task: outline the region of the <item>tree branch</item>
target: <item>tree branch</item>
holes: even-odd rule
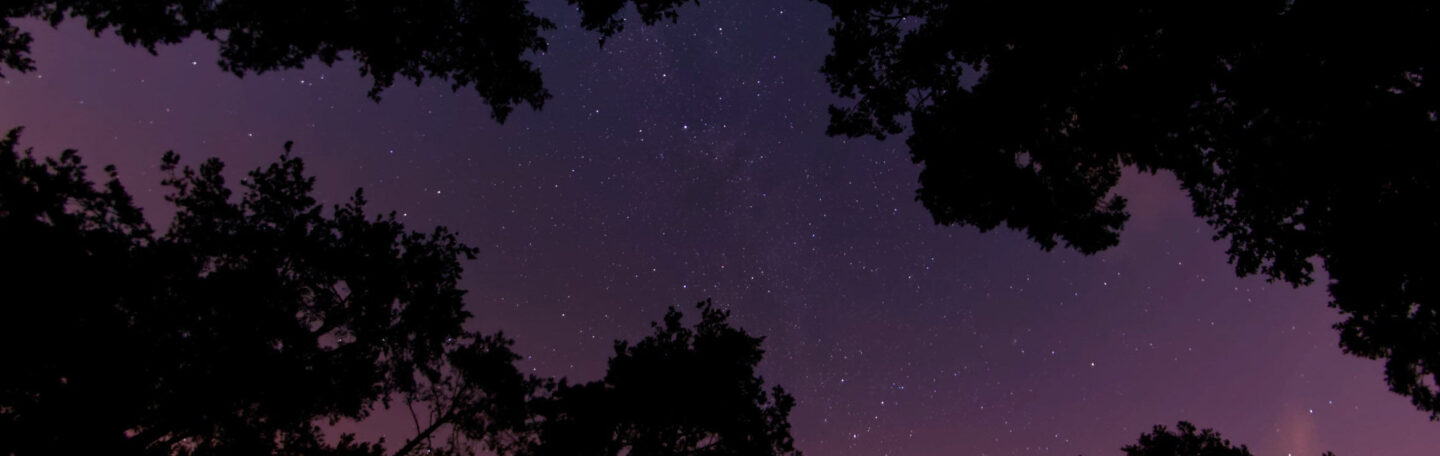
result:
[[[420,432],[395,453],[391,456],[406,456],[411,452],[423,441],[427,439],[437,430],[442,426],[450,421],[455,415],[451,412],[439,417],[433,422],[427,428]]]
[[[421,432],[421,428],[418,421],[418,417],[413,408],[413,402],[407,399],[406,402],[407,409],[408,409],[413,422],[417,433]]]

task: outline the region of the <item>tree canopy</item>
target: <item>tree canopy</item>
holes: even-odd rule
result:
[[[100,190],[92,187],[74,150],[44,161],[15,151],[18,128],[0,142],[0,232],[5,259],[2,277],[8,294],[1,319],[8,375],[0,389],[6,419],[0,427],[8,454],[107,452],[164,454],[182,448],[198,454],[311,452],[323,445],[315,420],[366,417],[382,399],[416,394],[422,378],[435,379],[442,369],[446,352],[473,338],[460,325],[469,315],[463,310],[459,259],[475,253],[442,228],[427,234],[406,232],[394,217],[368,218],[360,192],[327,217],[309,194],[314,180],[303,176],[303,162],[287,154],[270,167],[250,172],[239,202],[232,199],[216,159],[197,168],[179,167],[176,154],[166,154],[162,166],[177,212],[168,231],[156,237],[114,175]]]
[[[574,386],[563,382],[551,386],[554,393],[539,405],[538,414],[544,418],[539,424],[535,443],[517,454],[526,456],[573,455],[616,456],[625,454],[646,455],[800,455],[794,448],[787,417],[795,400],[778,385],[768,392],[754,369],[764,351],[759,348],[762,340],[727,325],[728,312],[714,308],[708,300],[697,305],[702,317],[693,329],[681,325],[682,314],[671,308],[662,322],[654,324],[654,333],[636,344],[617,342],[604,379]]]
[[[1234,446],[1210,428],[1197,432],[1197,428],[1191,423],[1180,421],[1173,433],[1162,425],[1156,425],[1150,433],[1142,433],[1137,443],[1121,447],[1126,456],[1253,456],[1245,445]],[[1336,456],[1332,453],[1327,452],[1321,456]]]
[[[557,445],[593,454],[615,454],[613,448],[644,448],[652,454],[792,454],[787,417],[794,400],[778,388],[768,396],[754,370],[763,353],[759,339],[729,325],[726,313],[701,302],[702,320],[693,330],[681,324],[681,314],[672,308],[654,334],[634,345],[619,343],[606,380],[577,386],[520,374],[509,338],[466,331],[460,263],[477,253],[443,227],[424,233],[408,231],[394,215],[367,216],[362,192],[327,211],[310,196],[314,181],[288,149],[273,165],[249,172],[239,199],[233,198],[216,158],[192,169],[168,152],[161,163],[177,214],[164,234],[155,234],[109,167],[107,182],[96,188],[74,150],[46,159],[18,149],[19,128],[0,139],[0,258],[0,285],[7,293],[0,310],[0,426],[0,454],[170,454],[385,455],[385,442],[359,442],[353,434],[327,438],[324,426],[342,419],[361,420],[394,403],[429,414],[393,454],[470,454],[477,446],[502,455],[541,454]],[[641,392],[666,391],[665,403],[617,410],[589,408],[591,404],[645,404]],[[557,442],[571,435],[596,436],[591,440]]]
[[[1340,346],[1350,354],[1385,361],[1386,383],[1436,420],[1440,415],[1440,297],[1437,293],[1440,216],[1432,209],[1440,194],[1434,177],[1440,170],[1439,94],[1425,80],[1440,64],[1440,36],[1434,33],[1438,11],[1433,2],[1388,1],[1359,4],[1319,1],[1048,2],[881,0],[821,0],[834,14],[834,46],[822,69],[835,93],[854,102],[831,108],[830,134],[881,138],[906,132],[912,160],[923,165],[917,196],[939,224],[976,226],[983,232],[1003,225],[1022,231],[1047,251],[1060,244],[1090,254],[1116,245],[1128,216],[1125,199],[1112,193],[1125,167],[1173,173],[1193,201],[1195,213],[1216,229],[1239,276],[1256,274],[1298,286],[1311,283],[1316,261],[1329,273],[1332,305],[1342,313]]]
[[[357,62],[360,72],[374,80],[368,96],[375,98],[399,78],[419,83],[428,78],[449,82],[454,90],[472,86],[492,108],[492,117],[501,122],[521,103],[538,110],[551,95],[542,82],[541,73],[529,59],[532,54],[546,52],[549,44],[540,33],[555,28],[555,23],[530,11],[527,0],[388,0],[374,1],[332,0],[291,2],[162,0],[154,1],[94,0],[16,0],[0,5],[0,64],[20,72],[33,70],[36,64],[29,54],[33,37],[10,21],[20,18],[34,18],[56,25],[69,18],[81,18],[96,36],[110,29],[128,44],[156,52],[159,45],[178,43],[196,34],[220,44],[219,67],[238,76],[301,67],[315,60],[328,66],[348,56]],[[582,13],[581,25],[608,38],[623,29],[626,0],[566,0]],[[676,18],[674,9],[690,0],[635,0],[634,5],[644,23]]]
[[[1137,443],[1121,447],[1126,456],[1253,456],[1245,445],[1234,446],[1210,428],[1197,433],[1197,428],[1191,423],[1182,421],[1177,424],[1175,431],[1171,433],[1164,425],[1155,425],[1151,433],[1142,433]]]

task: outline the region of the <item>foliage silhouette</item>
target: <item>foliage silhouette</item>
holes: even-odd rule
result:
[[[681,326],[682,314],[671,307],[662,324],[653,324],[655,332],[634,345],[618,341],[605,379],[580,385],[554,384],[549,399],[538,404],[538,415],[544,418],[538,425],[536,442],[516,454],[526,456],[571,455],[617,456],[622,454],[643,455],[800,455],[794,448],[787,417],[795,400],[778,385],[767,395],[763,380],[753,372],[763,353],[759,346],[763,340],[727,325],[728,312],[714,308],[709,299],[697,305],[702,317],[694,329]]]
[[[1240,276],[1258,274],[1298,286],[1311,283],[1314,258],[1329,272],[1332,303],[1346,318],[1336,326],[1346,353],[1384,361],[1388,385],[1434,419],[1440,417],[1440,298],[1432,284],[1440,280],[1437,202],[1440,156],[1428,152],[1440,145],[1440,97],[1425,77],[1440,66],[1440,36],[1432,32],[1438,11],[1433,2],[1382,2],[1357,5],[1309,0],[1074,3],[820,0],[834,13],[834,46],[822,69],[834,92],[856,102],[831,109],[830,135],[887,137],[911,129],[907,142],[914,161],[923,164],[917,196],[939,224],[976,226],[983,232],[1003,225],[1022,231],[1047,251],[1062,243],[1087,255],[1115,245],[1128,216],[1124,199],[1111,193],[1124,167],[1173,172],[1194,203],[1194,210],[1231,243],[1227,254]]]
[[[360,192],[326,218],[309,194],[314,180],[303,175],[302,161],[287,154],[270,167],[250,172],[241,200],[233,202],[216,159],[197,168],[178,168],[178,156],[167,152],[162,164],[177,212],[168,232],[156,237],[109,168],[110,181],[100,190],[93,189],[74,150],[44,161],[16,153],[17,128],[0,145],[0,236],[4,243],[4,288],[15,295],[3,308],[3,336],[7,352],[7,365],[16,367],[3,383],[3,444],[10,453],[103,451],[129,453],[311,453],[323,446],[315,420],[366,417],[379,402],[395,397],[412,398],[443,372],[446,352],[491,341],[464,331],[459,258],[475,254],[443,228],[428,234],[406,232],[393,216],[368,218]]]
[[[1164,425],[1156,425],[1151,433],[1142,433],[1137,444],[1128,445],[1122,448],[1126,456],[1253,456],[1245,445],[1235,447],[1227,440],[1221,438],[1219,434],[1210,429],[1206,429],[1197,433],[1196,427],[1190,423],[1182,421],[1177,424],[1175,433],[1169,432]]]
[[[158,45],[176,43],[197,34],[220,44],[219,67],[238,76],[290,68],[301,68],[313,58],[328,66],[350,53],[362,72],[374,81],[368,96],[375,98],[399,78],[419,83],[428,78],[449,82],[454,90],[472,85],[491,107],[493,117],[502,123],[517,105],[526,104],[537,110],[551,97],[529,55],[546,51],[549,45],[540,32],[554,28],[556,24],[529,11],[527,0],[388,0],[372,1],[332,0],[297,2],[162,0],[150,1],[98,0],[16,0],[0,5],[0,64],[21,72],[33,70],[35,62],[28,56],[33,37],[10,21],[27,17],[43,20],[54,26],[68,18],[84,18],[87,27],[97,35],[111,29],[128,44],[156,52]],[[583,27],[602,33],[602,41],[623,29],[624,0],[567,0],[581,11]],[[678,17],[674,9],[690,0],[635,0],[635,7],[646,24]]]
[[[8,297],[0,306],[0,413],[0,454],[166,454],[385,455],[385,442],[358,442],[352,434],[327,440],[322,425],[342,419],[362,419],[395,401],[429,416],[393,454],[471,454],[481,446],[499,455],[526,454],[548,446],[546,413],[575,409],[564,397],[565,384],[520,374],[509,338],[465,331],[459,261],[476,253],[443,227],[428,233],[409,232],[393,215],[367,216],[361,192],[327,212],[310,195],[314,181],[288,149],[273,165],[250,172],[237,202],[222,177],[222,163],[212,158],[197,168],[181,167],[177,155],[168,152],[161,163],[177,212],[168,230],[157,236],[108,167],[109,182],[96,188],[74,150],[46,160],[17,150],[19,128],[0,139],[0,283]],[[671,311],[664,330],[616,354],[611,373],[693,380],[672,393],[689,398],[727,397],[727,408],[703,407],[707,420],[682,422],[688,435],[714,435],[726,449],[764,436],[789,447],[787,415],[792,400],[777,389],[770,407],[753,370],[760,359],[759,339],[731,327],[708,303],[702,303],[703,322],[694,330],[678,327],[679,314]],[[654,423],[659,409],[623,416],[625,446],[667,438],[670,427],[644,428],[630,423]],[[634,401],[636,379],[608,379],[593,392],[609,404]],[[706,363],[704,380],[661,363],[685,359]],[[586,422],[575,426],[604,426],[612,422]]]
[[[1206,429],[1197,433],[1196,427],[1190,423],[1182,421],[1177,424],[1175,432],[1169,432],[1164,425],[1156,425],[1151,433],[1142,433],[1137,444],[1128,445],[1122,448],[1126,456],[1253,456],[1245,445],[1235,447],[1213,430]],[[1321,456],[1335,456],[1333,452],[1326,452]]]

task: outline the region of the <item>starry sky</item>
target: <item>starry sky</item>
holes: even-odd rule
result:
[[[109,35],[97,40],[75,21],[58,28],[28,22],[39,71],[0,80],[0,128],[25,125],[22,143],[45,155],[76,147],[94,169],[112,163],[157,226],[168,220],[158,166],[161,153],[174,149],[191,165],[210,155],[224,159],[232,176],[274,160],[288,139],[318,179],[318,199],[333,203],[364,186],[373,211],[396,210],[413,230],[445,224],[482,251],[464,275],[474,327],[515,337],[527,371],[585,381],[600,377],[615,339],[638,340],[668,307],[714,298],[740,327],[766,337],[762,372],[768,383],[784,385],[799,401],[790,418],[799,449],[811,455],[1113,455],[1152,426],[1188,419],[1262,455],[1409,455],[1440,449],[1436,425],[1384,386],[1381,364],[1341,354],[1325,291],[1236,278],[1210,228],[1195,218],[1172,176],[1128,174],[1119,186],[1134,211],[1119,247],[1088,257],[1069,251],[1044,252],[1016,232],[937,226],[913,196],[919,171],[900,140],[848,140],[824,136],[826,106],[835,101],[817,70],[830,46],[826,8],[799,0],[711,2],[683,7],[679,23],[631,27],[601,47],[559,0],[538,0],[533,7],[563,26],[547,34],[552,51],[535,57],[555,98],[539,112],[521,108],[500,126],[478,96],[437,81],[391,88],[379,104],[365,97],[369,84],[347,63],[237,78],[217,69],[215,45],[198,40],[160,49],[154,57]],[[402,440],[409,420],[384,415],[349,428]]]

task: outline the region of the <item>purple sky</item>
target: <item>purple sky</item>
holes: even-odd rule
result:
[[[224,159],[233,175],[275,159],[287,139],[318,178],[319,198],[332,203],[364,186],[374,211],[398,210],[412,229],[449,225],[482,254],[466,266],[465,285],[477,328],[506,330],[535,373],[589,381],[601,375],[614,339],[640,339],[668,305],[688,306],[709,296],[732,310],[737,324],[767,338],[763,375],[791,391],[800,403],[791,416],[798,447],[809,455],[1113,455],[1153,425],[1189,419],[1263,455],[1412,455],[1440,449],[1438,426],[1384,386],[1381,364],[1342,355],[1324,290],[1238,279],[1170,176],[1127,175],[1121,186],[1135,213],[1118,247],[1089,258],[1061,249],[1048,254],[1016,232],[937,227],[913,197],[918,173],[900,139],[847,141],[824,136],[825,106],[835,101],[817,70],[829,48],[827,11],[815,2],[710,2],[682,9],[678,25],[633,26],[600,49],[592,35],[568,26],[548,34],[552,52],[536,58],[555,97],[540,113],[521,108],[502,127],[477,96],[436,82],[391,88],[379,104],[364,97],[369,85],[349,63],[238,78],[217,69],[214,45],[198,41],[160,49],[158,58],[67,22],[57,31],[31,23],[39,71],[0,80],[0,127],[27,126],[21,142],[48,156],[75,147],[94,169],[112,162],[157,225],[168,219],[157,174],[160,154],[173,148],[192,165],[211,155]],[[534,5],[562,25],[579,23],[557,0]],[[367,428],[404,438],[406,423],[383,418]]]

